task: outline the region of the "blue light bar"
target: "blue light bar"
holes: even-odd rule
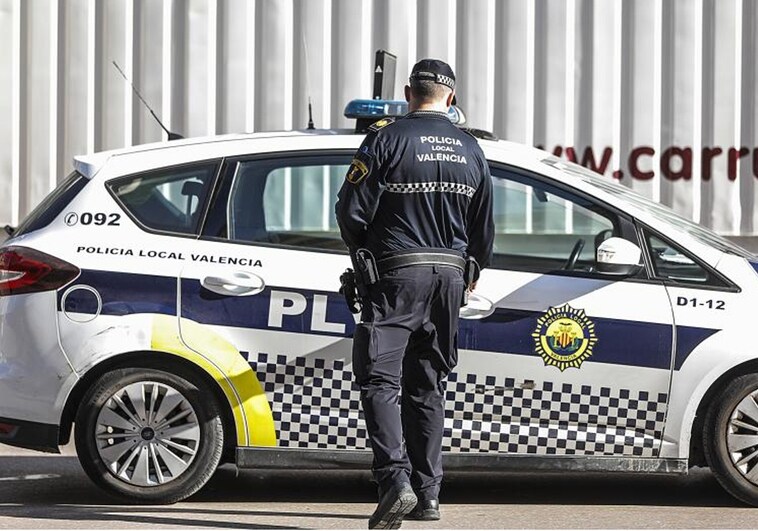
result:
[[[401,100],[353,100],[348,103],[343,114],[347,118],[355,119],[374,118],[379,119],[383,117],[399,117],[408,113],[408,103]]]
[[[350,101],[347,105],[344,112],[344,117],[352,119],[374,119],[378,120],[385,117],[401,117],[408,113],[408,102],[400,100],[375,100],[359,99]],[[451,106],[448,110],[448,115],[452,123],[460,124],[466,121],[461,110],[455,106]]]

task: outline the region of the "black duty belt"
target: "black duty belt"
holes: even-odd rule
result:
[[[464,271],[466,264],[465,259],[454,254],[433,252],[421,252],[419,253],[406,253],[383,258],[377,261],[376,265],[379,273],[382,274],[392,270],[410,266],[423,265],[435,265],[455,268]]]

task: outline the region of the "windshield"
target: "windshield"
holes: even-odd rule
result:
[[[669,207],[653,201],[630,189],[610,181],[602,176],[578,164],[562,160],[550,155],[541,162],[547,164],[572,175],[624,201],[644,210],[660,220],[683,230],[699,241],[721,251],[752,259],[755,255],[713,231],[678,214]]]

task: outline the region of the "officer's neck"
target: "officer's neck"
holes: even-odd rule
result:
[[[445,105],[445,101],[435,102],[422,102],[410,101],[409,104],[409,112],[424,111],[432,111],[444,113],[447,113],[448,109]]]

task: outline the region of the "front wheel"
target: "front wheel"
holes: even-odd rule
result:
[[[195,493],[209,480],[219,464],[223,449],[223,428],[218,403],[202,384],[162,370],[139,368],[113,370],[101,377],[86,394],[77,412],[75,438],[78,457],[84,470],[95,483],[113,495],[142,503],[175,503]]]
[[[734,379],[715,397],[705,419],[703,439],[706,459],[714,475],[724,488],[736,498],[750,505],[758,506],[758,374],[749,374]]]

